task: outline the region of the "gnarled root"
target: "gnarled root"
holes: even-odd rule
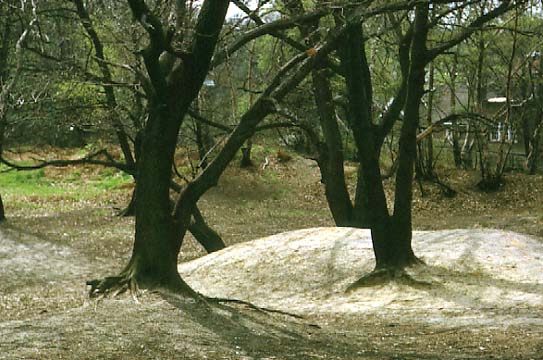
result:
[[[91,287],[89,291],[89,297],[93,298],[110,295],[117,296],[128,291],[135,296],[139,293],[139,287],[136,280],[131,276],[120,274],[122,275],[116,276],[106,277],[102,279],[98,279],[87,281],[86,284]]]
[[[170,293],[197,300],[201,300],[201,295],[195,291],[187,284],[181,278],[178,273],[173,274],[172,276],[158,279],[156,278],[142,278],[136,275],[136,272],[133,266],[128,266],[120,275],[107,277],[101,279],[91,280],[86,283],[90,287],[89,294],[90,298],[102,297],[110,295],[114,297],[127,292],[135,299],[142,293],[141,289],[160,292],[161,293]]]
[[[416,288],[426,288],[431,286],[432,284],[428,282],[415,279],[405,271],[405,268],[379,268],[362,277],[348,287],[345,291],[348,293],[360,288],[385,284],[391,282],[407,285]],[[422,261],[417,259],[416,265],[424,265]]]

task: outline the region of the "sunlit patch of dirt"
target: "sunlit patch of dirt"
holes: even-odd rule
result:
[[[456,230],[414,233],[414,250],[427,264],[409,269],[409,274],[418,282],[414,284],[392,283],[362,288],[346,294],[348,286],[373,269],[374,263],[370,233],[365,229],[335,228],[314,228],[285,233],[233,246],[180,266],[180,272],[191,286],[205,294],[214,297],[243,299],[264,307],[269,307],[302,315],[375,313],[381,315],[396,311],[405,313],[425,311],[426,316],[422,319],[405,315],[404,322],[442,323],[469,325],[499,322],[506,326],[517,319],[514,309],[536,309],[535,316],[529,321],[542,327],[543,319],[538,318],[543,307],[543,272],[539,271],[543,262],[543,244],[533,237],[496,230]],[[523,317],[519,322],[524,323],[529,320]],[[509,310],[513,311],[510,318],[506,316]]]

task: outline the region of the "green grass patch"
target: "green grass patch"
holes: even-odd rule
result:
[[[4,166],[0,166],[0,188],[3,195],[16,195],[20,196],[33,195],[48,195],[62,192],[61,189],[55,188],[49,179],[45,177],[44,169],[24,171],[5,171],[8,169]]]
[[[114,190],[119,187],[132,181],[132,177],[121,172],[111,169],[106,169],[91,178],[86,178],[81,171],[77,169],[72,171],[63,178],[54,180],[46,177],[44,169],[23,171],[7,171],[6,166],[0,166],[0,189],[2,195],[8,198],[26,197],[30,196],[34,197],[45,198],[61,196],[67,199],[88,199],[105,192]]]
[[[93,180],[90,184],[98,190],[109,190],[120,187],[133,181],[133,178],[129,175],[125,173],[121,172],[117,172],[109,173],[105,175],[100,172],[100,176]]]

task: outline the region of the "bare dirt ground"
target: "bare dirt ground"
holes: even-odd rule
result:
[[[241,304],[215,305],[197,303],[150,292],[135,300],[128,296],[91,302],[86,297],[85,280],[116,273],[129,258],[134,221],[113,216],[128,197],[126,189],[111,191],[88,202],[55,197],[25,199],[2,193],[9,221],[0,226],[0,359],[543,359],[543,247],[543,177],[509,176],[505,189],[492,195],[480,193],[474,189],[476,174],[447,173],[445,178],[461,193],[454,199],[446,199],[433,186],[425,184],[426,198],[417,190],[415,201],[415,228],[423,230],[448,229],[471,229],[414,233],[415,250],[429,265],[411,270],[417,284],[395,283],[364,288],[347,294],[345,288],[373,267],[368,235],[362,230],[321,228],[303,230],[248,243],[253,239],[290,230],[332,225],[324,201],[317,171],[309,162],[302,159],[248,172],[233,169],[202,202],[203,213],[231,248],[202,258],[202,249],[190,237],[183,246],[179,268],[189,283],[205,295],[245,299],[261,307],[283,311],[289,314],[256,310]]]

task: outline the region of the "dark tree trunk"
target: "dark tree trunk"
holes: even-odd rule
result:
[[[344,167],[343,146],[340,131],[335,116],[330,82],[322,72],[316,70],[312,72],[313,91],[319,115],[319,119],[325,140],[324,144],[319,147],[319,156],[318,163],[325,188],[325,195],[334,220],[337,226],[355,226],[352,220],[353,212],[353,208],[347,188],[345,180]]]
[[[376,256],[378,269],[382,265],[384,257],[391,251],[390,230],[391,219],[388,209],[380,171],[379,157],[382,141],[376,136],[377,132],[372,122],[372,115],[371,111],[372,103],[371,79],[369,75],[369,70],[365,52],[361,26],[354,24],[348,26],[348,31],[340,46],[340,56],[346,80],[349,104],[349,122],[353,132],[360,159],[359,180],[357,191],[360,192],[356,200],[355,209],[366,201],[369,211],[369,223],[371,228],[373,245]]]
[[[5,217],[5,213],[3,204],[2,199],[0,194],[0,222],[4,221],[6,219]]]
[[[432,132],[418,143],[418,156],[416,164],[416,175],[418,179],[435,180],[437,177],[434,170],[433,140]],[[432,122],[434,101],[434,93],[433,89],[434,85],[434,67],[432,62],[430,65],[428,85],[429,90],[428,94],[427,103],[426,122],[425,126],[428,128],[432,126]]]
[[[389,215],[380,170],[379,160],[383,143],[379,137],[379,128],[373,124],[373,86],[363,37],[361,24],[349,24],[348,31],[340,51],[342,64],[346,73],[346,80],[348,92],[349,106],[348,121],[352,130],[361,165],[358,170],[357,183],[353,209],[352,222],[356,227],[368,227],[372,229],[388,223]]]
[[[143,137],[141,154],[138,160],[138,183],[136,189],[136,222],[135,241],[131,260],[125,271],[128,275],[133,277],[136,282],[148,288],[163,287],[175,290],[187,290],[188,286],[181,280],[177,270],[177,258],[188,224],[176,223],[172,215],[170,196],[171,167],[177,140],[176,121],[167,121],[173,120],[167,112],[165,104],[161,103],[152,108],[149,120]]]
[[[457,103],[456,85],[456,81],[458,68],[458,49],[453,55],[452,67],[450,73],[450,101],[451,113],[456,113],[457,109],[456,103]],[[459,168],[462,166],[461,156],[461,152],[459,140],[459,129],[458,122],[456,118],[452,119],[452,124],[451,131],[452,135],[453,157],[456,167]]]
[[[222,249],[226,247],[222,239],[219,234],[212,229],[205,221],[198,208],[196,206],[193,214],[193,218],[188,229],[195,238],[205,249],[209,253],[211,253]]]
[[[194,237],[205,249],[209,253],[220,250],[226,247],[220,235],[208,225],[197,207],[192,215],[192,220],[189,225],[188,230]],[[119,216],[127,217],[136,216],[136,190],[134,189],[129,205],[119,213]]]
[[[252,142],[252,138],[249,138],[246,143],[244,147],[241,148],[241,152],[242,156],[240,163],[240,167],[245,168],[251,167],[254,165],[251,156],[252,148],[253,144]]]
[[[425,67],[428,61],[427,56],[426,42],[428,31],[428,4],[416,5],[415,15],[414,34],[410,51],[411,57],[406,100],[404,110],[404,116],[399,143],[399,162],[396,180],[394,211],[391,227],[388,250],[379,256],[376,255],[378,267],[402,268],[416,263],[419,261],[414,254],[411,244],[412,234],[412,184],[414,172],[414,163],[416,159],[416,139],[420,118],[420,104],[424,94],[425,74]]]
[[[418,262],[411,247],[412,225],[411,207],[414,164],[416,157],[416,138],[419,121],[419,107],[424,91],[424,68],[427,62],[426,53],[426,45],[428,5],[417,5],[415,25],[409,52],[400,51],[401,63],[410,65],[403,74],[408,74],[404,112],[404,119],[401,132],[395,198],[394,215],[390,216],[387,205],[380,172],[379,159],[381,139],[376,135],[378,131],[372,123],[371,108],[372,104],[371,81],[368,64],[365,54],[361,28],[352,25],[341,46],[340,54],[346,77],[350,108],[350,122],[359,152],[361,163],[361,171],[359,175],[363,180],[363,189],[367,189],[367,198],[368,208],[371,209],[370,221],[373,245],[376,261],[376,272],[401,270],[405,267]]]
[[[317,147],[318,155],[317,161],[321,174],[322,181],[324,185],[326,199],[336,226],[358,226],[353,220],[353,207],[345,180],[342,136],[337,121],[330,81],[324,70],[319,67],[311,72],[312,82],[312,88],[320,125],[325,141]],[[299,26],[300,33],[311,44],[316,44],[322,40],[318,27],[318,21],[313,23]],[[305,12],[304,6],[301,0],[282,1],[293,16]]]

